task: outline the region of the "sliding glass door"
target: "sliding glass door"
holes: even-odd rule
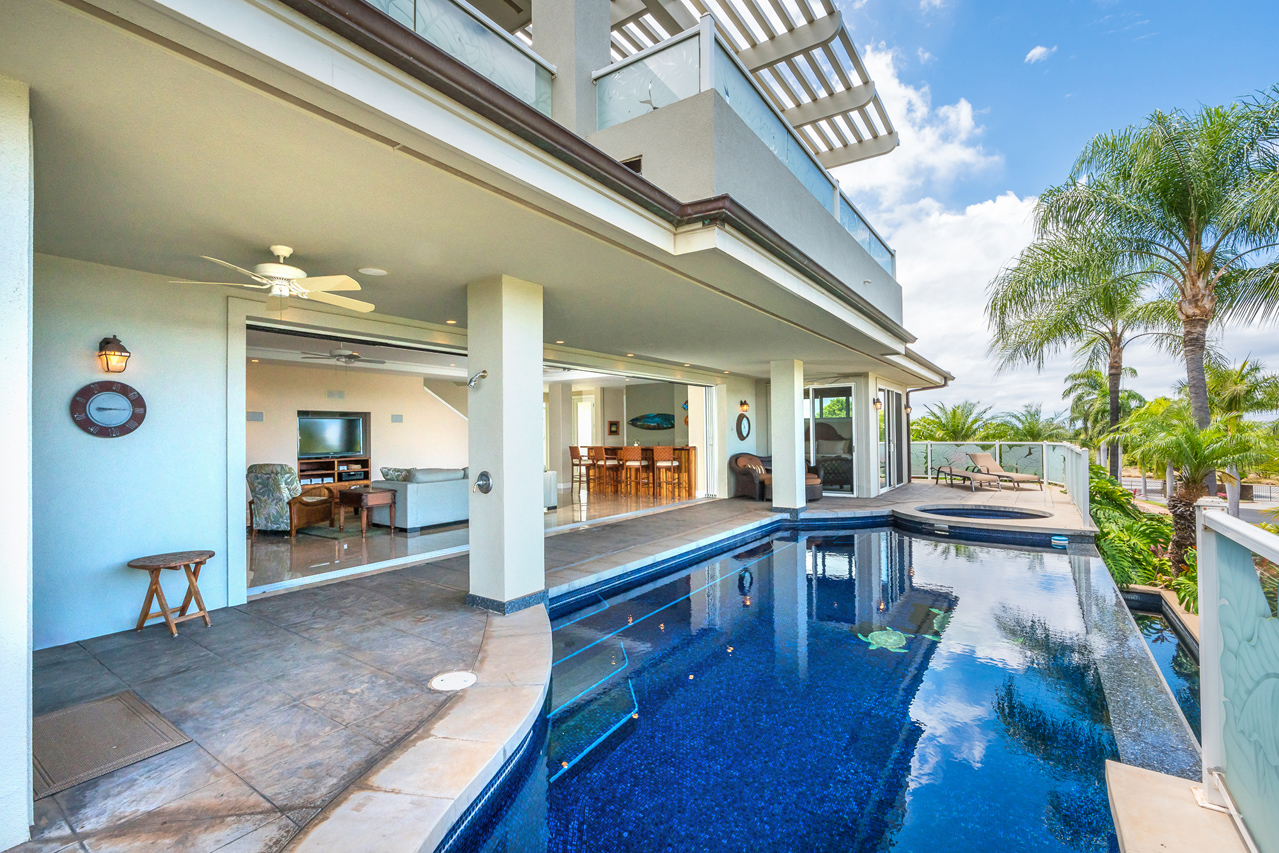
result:
[[[902,396],[900,392],[879,388],[876,399],[878,411],[878,454],[880,487],[881,491],[901,485],[904,480],[904,414],[902,408]]]
[[[822,480],[824,491],[852,494],[854,489],[853,399],[851,386],[810,387],[805,390],[805,454],[810,466],[815,467]]]

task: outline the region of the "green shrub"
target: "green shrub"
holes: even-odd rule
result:
[[[1131,492],[1099,466],[1093,464],[1090,468],[1090,514],[1098,530],[1095,538],[1096,546],[1117,585],[1123,588],[1136,584],[1160,586],[1172,589],[1188,610],[1197,611],[1197,576],[1194,570],[1193,552],[1188,553],[1189,571],[1174,579],[1167,553],[1173,534],[1172,520],[1167,516],[1146,512],[1138,506]]]

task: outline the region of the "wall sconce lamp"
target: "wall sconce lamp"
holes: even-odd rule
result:
[[[873,406],[877,412],[882,410],[883,404],[880,398],[876,397],[873,401]]]
[[[740,400],[739,408],[740,412],[744,413],[749,412],[750,407],[746,399]]]
[[[912,408],[908,405],[906,406],[905,406],[903,410],[905,414],[909,416],[911,414]]]
[[[117,336],[113,335],[101,340],[97,354],[102,369],[107,373],[124,373],[131,352],[124,346]]]

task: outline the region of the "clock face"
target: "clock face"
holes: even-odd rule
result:
[[[113,381],[103,381],[89,384],[77,391],[70,404],[70,413],[74,423],[84,431],[97,437],[114,438],[129,434],[140,426],[146,415],[146,404],[140,393],[129,385]]]

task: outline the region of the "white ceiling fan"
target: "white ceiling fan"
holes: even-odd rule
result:
[[[363,357],[356,352],[340,345],[326,353],[302,352],[302,360],[334,360],[349,366],[357,363],[366,364],[386,364],[384,360]]]
[[[214,284],[244,287],[268,291],[268,307],[273,310],[283,310],[285,298],[291,297],[310,300],[365,313],[375,310],[373,304],[343,296],[335,295],[332,291],[357,291],[362,288],[357,281],[347,275],[308,277],[306,271],[283,262],[294,252],[289,246],[273,245],[268,250],[278,259],[278,263],[259,263],[251,271],[222,260],[206,256],[201,257],[248,277],[254,283],[232,282],[175,281],[184,284]]]

